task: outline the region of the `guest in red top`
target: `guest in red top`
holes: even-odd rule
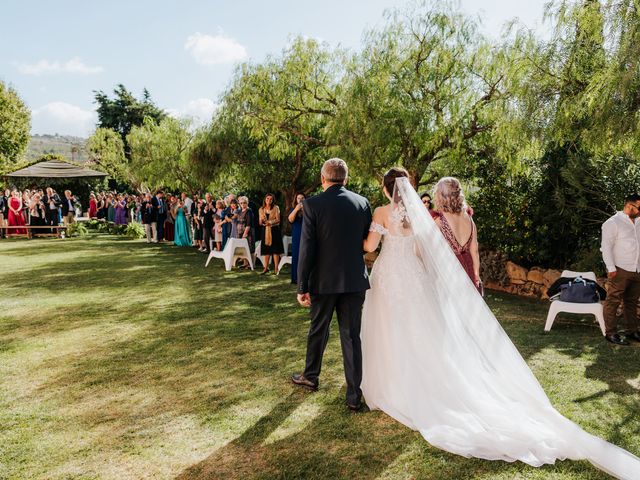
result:
[[[97,218],[97,213],[98,213],[96,197],[93,193],[90,194],[89,209],[89,217],[92,218]]]
[[[472,218],[473,211],[466,204],[464,195],[460,182],[454,177],[444,177],[438,181],[434,190],[434,194],[437,211],[430,211],[433,217],[457,258],[476,287],[481,292],[480,265],[476,226]]]
[[[23,213],[23,205],[18,192],[14,190],[11,194],[11,198],[9,199],[9,203],[8,226],[22,226],[26,225],[25,219]],[[8,231],[9,234],[23,234],[23,235],[27,233],[26,229],[16,228],[18,229],[10,229],[13,231]]]

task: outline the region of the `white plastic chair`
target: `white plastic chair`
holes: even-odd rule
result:
[[[284,251],[284,256],[289,256],[290,254],[290,249],[292,242],[292,237],[290,236],[284,236],[282,237],[283,241]]]
[[[558,300],[551,301],[551,302],[545,326],[544,331],[549,332],[558,313],[562,312],[580,314],[590,314],[594,315],[599,324],[603,335],[607,334],[606,333],[602,303],[575,303],[565,302]],[[596,277],[594,272],[577,272],[565,270],[561,273],[561,277],[570,278],[581,277],[596,282]]]
[[[255,265],[257,266],[258,261],[262,264],[264,269],[264,262],[263,257],[261,251],[261,241],[259,240],[255,242],[255,247],[253,255],[253,260]],[[271,257],[269,260],[269,264],[272,262]]]
[[[212,250],[209,255],[206,262],[205,267],[206,268],[212,258],[220,258],[224,260],[226,271],[230,271],[237,260],[242,258],[248,260],[250,266],[253,271],[254,265],[252,256],[247,239],[245,238],[232,238],[227,241],[225,248],[221,251]]]
[[[283,266],[287,264],[291,265],[292,263],[292,256],[288,255],[282,255],[279,262],[277,275],[279,275],[281,270]]]

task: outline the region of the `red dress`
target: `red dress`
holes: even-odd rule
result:
[[[475,224],[471,218],[469,219],[471,223],[472,229],[471,234],[465,244],[461,246],[456,238],[454,233],[446,218],[446,216],[438,212],[430,211],[433,218],[440,220],[440,228],[443,235],[451,247],[458,260],[473,283],[478,288],[476,284],[477,280],[475,277],[474,272],[473,260],[470,249],[475,233]]]
[[[25,226],[26,224],[21,206],[21,203],[19,199],[12,197],[9,201],[10,208],[8,218],[8,226]],[[28,230],[19,228],[17,229],[12,229],[9,234],[26,234]],[[14,210],[18,212],[16,214]]]
[[[97,216],[97,203],[94,199],[90,199],[89,208],[89,217],[92,218],[96,218]]]

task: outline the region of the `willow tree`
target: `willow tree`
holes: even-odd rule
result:
[[[339,81],[342,70],[341,55],[315,40],[297,38],[279,56],[269,57],[260,64],[245,63],[239,67],[228,91],[223,95],[219,111],[213,122],[212,131],[195,150],[194,161],[201,165],[209,163],[212,168],[202,168],[212,174],[232,168],[247,188],[262,191],[268,190],[280,192],[285,201],[285,210],[292,206],[297,192],[309,193],[318,188],[320,165],[336,150],[328,139],[329,127],[337,113]]]
[[[85,147],[88,154],[90,163],[97,166],[111,177],[121,182],[128,182],[129,178],[128,162],[125,156],[124,149],[124,143],[120,135],[110,128],[97,128],[88,140]]]
[[[362,167],[374,172],[398,163],[405,166],[418,185],[431,182],[433,170],[438,164],[464,172],[466,160],[481,152],[500,118],[500,112],[508,98],[508,82],[516,73],[516,66],[504,51],[489,44],[478,32],[474,21],[442,3],[432,6],[422,3],[388,14],[386,26],[367,34],[362,52],[353,58],[347,76],[347,85],[338,119],[335,123],[334,136],[352,158],[358,159]]]
[[[29,139],[30,131],[30,112],[15,90],[0,80],[0,170],[7,166],[16,162],[26,150]]]

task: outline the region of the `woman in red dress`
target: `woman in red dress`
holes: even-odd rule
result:
[[[8,226],[25,226],[26,224],[25,219],[23,213],[23,205],[18,192],[14,190],[9,201],[9,205]],[[15,229],[10,229],[12,230],[7,232],[10,234],[25,234],[27,233],[26,229],[19,228]]]
[[[98,210],[97,207],[97,203],[95,195],[92,193],[90,194],[89,209],[89,218],[97,218],[97,214]]]
[[[478,290],[482,290],[480,278],[480,265],[476,226],[472,218],[472,210],[466,204],[460,181],[452,177],[444,177],[437,182],[434,193],[437,210],[430,212],[463,268]]]

